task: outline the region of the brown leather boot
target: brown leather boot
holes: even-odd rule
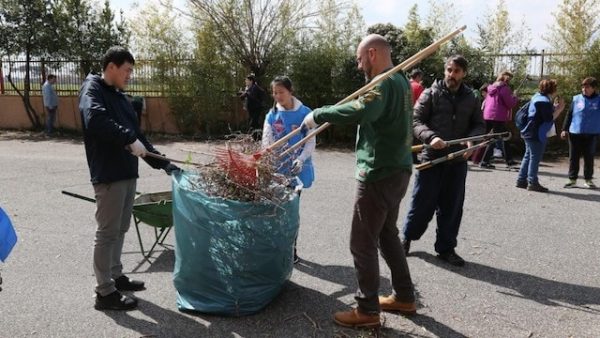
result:
[[[344,327],[365,328],[372,328],[380,326],[380,318],[379,314],[367,314],[363,313],[356,308],[349,311],[340,312],[336,312],[334,316],[334,322],[339,325]]]
[[[393,295],[385,297],[381,296],[379,298],[379,302],[381,310],[386,311],[391,311],[398,312],[404,315],[412,315],[416,314],[416,306],[415,302],[411,302],[405,303],[397,301]]]

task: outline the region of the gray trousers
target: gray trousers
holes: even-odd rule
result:
[[[396,224],[398,216],[400,203],[406,192],[410,177],[410,173],[406,171],[399,172],[376,182],[358,182],[352,224],[350,247],[354,262],[359,288],[355,297],[358,303],[358,308],[365,313],[379,313],[380,309],[378,300],[380,276],[378,253],[378,246],[381,251],[381,254],[391,271],[393,293],[398,301],[405,302],[415,302],[414,289],[405,255],[399,236],[399,231]]]
[[[116,291],[114,279],[123,275],[122,270],[121,256],[125,233],[129,230],[136,188],[136,179],[131,179],[104,184],[95,184],[94,187],[96,202],[96,211],[95,216],[97,223],[97,228],[95,236],[93,259],[94,270],[97,282],[96,288],[96,292],[102,296],[105,296]]]

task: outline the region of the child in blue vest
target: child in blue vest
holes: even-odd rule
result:
[[[568,138],[569,146],[569,162],[568,180],[564,187],[569,188],[576,186],[576,182],[579,172],[579,161],[582,156],[584,160],[584,184],[587,188],[594,189],[596,187],[593,181],[594,163],[593,163],[596,146],[597,137],[600,133],[600,96],[597,92],[598,82],[594,77],[588,77],[583,80],[582,85],[582,94],[574,96],[570,112],[566,116],[561,134],[561,138],[565,139]]]
[[[302,125],[303,118],[310,113],[311,109],[302,104],[302,102],[293,96],[293,89],[291,80],[285,76],[276,76],[271,83],[272,95],[275,102],[274,106],[267,114],[265,120],[262,137],[262,145],[264,149],[276,141]],[[314,169],[312,164],[311,157],[316,145],[316,139],[313,137],[289,156],[282,159],[279,169],[279,172],[288,176],[293,175],[297,176],[301,182],[304,188],[310,188],[314,179]],[[288,147],[298,142],[310,132],[309,130],[302,130],[302,132],[291,138],[288,142]],[[296,245],[294,245],[294,264],[299,261],[296,249]]]

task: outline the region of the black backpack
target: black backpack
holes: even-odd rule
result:
[[[519,131],[523,131],[527,125],[529,119],[528,115],[529,113],[530,101],[529,101],[522,106],[521,106],[515,115],[515,124],[517,128]]]

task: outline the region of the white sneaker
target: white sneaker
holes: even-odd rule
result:
[[[591,179],[589,180],[585,180],[584,185],[587,188],[592,189],[596,189],[597,187]]]

